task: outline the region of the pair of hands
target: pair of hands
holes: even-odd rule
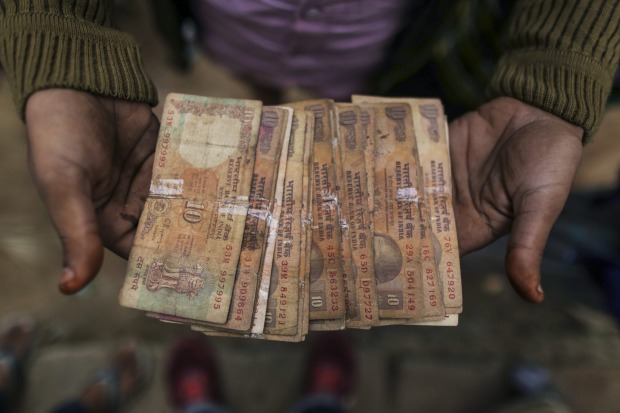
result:
[[[64,268],[59,287],[63,293],[76,293],[95,277],[102,264],[104,246],[127,259],[148,191],[159,122],[148,105],[101,97],[70,89],[50,89],[36,92],[27,101],[26,114],[29,142],[29,163],[33,177],[62,242],[64,254]],[[552,226],[565,203],[582,153],[582,129],[546,112],[511,98],[498,98],[450,123],[450,131],[455,213],[461,254],[467,254],[510,232],[506,261],[506,271],[515,290],[525,299],[534,302],[542,302],[544,294],[540,286],[540,267],[543,251]]]

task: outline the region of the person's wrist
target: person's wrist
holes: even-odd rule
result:
[[[544,123],[551,122],[561,127],[567,138],[573,138],[582,143],[585,130],[580,126],[571,123],[552,113],[514,98],[508,97],[497,97],[492,102],[507,108],[513,115],[507,128],[511,131],[515,131],[521,128],[536,122]]]

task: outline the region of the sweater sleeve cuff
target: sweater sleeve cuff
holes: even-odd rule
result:
[[[563,119],[584,129],[584,141],[588,141],[598,128],[607,98],[610,92],[614,73],[608,67],[604,67],[583,54],[567,51],[534,50],[530,51],[515,51],[502,57],[490,82],[490,97],[510,96],[554,114]]]
[[[13,96],[18,110],[23,119],[26,100],[31,94],[41,89],[58,87],[77,89],[100,95],[155,105],[157,101],[157,92],[142,65],[138,44],[128,34],[84,20],[42,13],[16,15],[3,19],[0,29],[0,54],[1,62],[13,90]]]

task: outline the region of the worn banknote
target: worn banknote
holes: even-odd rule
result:
[[[375,130],[374,229],[374,254],[379,313],[381,318],[406,319],[423,318],[423,299],[421,271],[421,242],[418,196],[418,164],[415,154],[415,138],[413,134],[413,121],[410,107],[406,104],[390,104],[375,103],[367,108],[375,110]]]
[[[296,111],[294,117],[290,140],[287,153],[287,162],[280,219],[276,240],[274,262],[271,274],[271,278],[264,330],[264,334],[296,335],[299,322],[298,316],[300,300],[299,282],[302,257],[302,201],[304,190],[303,185],[306,118],[304,111]]]
[[[426,199],[429,209],[432,233],[435,242],[438,270],[443,292],[442,296],[447,314],[459,314],[462,310],[462,293],[459,252],[452,200],[452,181],[448,126],[441,101],[437,99],[391,98],[357,95],[352,97],[352,101],[356,103],[389,102],[408,104],[412,109],[415,131],[418,136],[417,143],[419,157],[423,175],[423,183]]]
[[[310,308],[309,319],[314,320],[340,320],[344,323],[345,311],[342,270],[342,259],[336,187],[336,170],[334,162],[333,149],[335,114],[333,101],[327,100],[317,100],[293,103],[293,108],[312,112],[315,118],[313,144],[313,175],[312,183],[314,187],[313,216],[313,229],[310,274]]]
[[[170,93],[166,100],[156,149],[150,193],[138,226],[120,299],[122,305],[158,313],[216,323],[226,323],[243,238],[262,104],[257,101],[210,98]]]
[[[338,138],[341,160],[341,185],[339,193],[341,209],[341,227],[343,250],[347,247],[348,262],[345,255],[345,292],[347,315],[346,328],[364,328],[376,325],[379,320],[374,266],[373,235],[371,225],[371,215],[368,202],[369,192],[367,162],[367,128],[371,117],[356,105],[348,104],[337,104],[339,132]],[[374,175],[374,162],[370,174]]]
[[[292,111],[287,108],[271,106],[265,106],[262,113],[249,201],[250,208],[246,220],[243,241],[228,320],[221,328],[239,331],[248,331],[251,326],[257,289],[267,237],[267,225],[270,221],[276,186],[276,180],[283,142],[290,131],[291,115]]]

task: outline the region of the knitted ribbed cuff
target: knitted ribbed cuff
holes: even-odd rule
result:
[[[26,99],[37,90],[56,87],[77,89],[105,96],[146,103],[153,105],[157,104],[157,91],[143,69],[138,45],[128,34],[84,20],[44,13],[32,13],[9,16],[2,19],[0,30],[0,61],[11,85],[16,106],[23,119]]]
[[[608,67],[604,67],[590,57],[576,52],[551,50],[517,50],[503,56],[489,84],[489,97],[510,96],[554,114],[563,119],[584,129],[584,142],[588,141],[598,129],[605,104],[611,89],[613,73]]]

